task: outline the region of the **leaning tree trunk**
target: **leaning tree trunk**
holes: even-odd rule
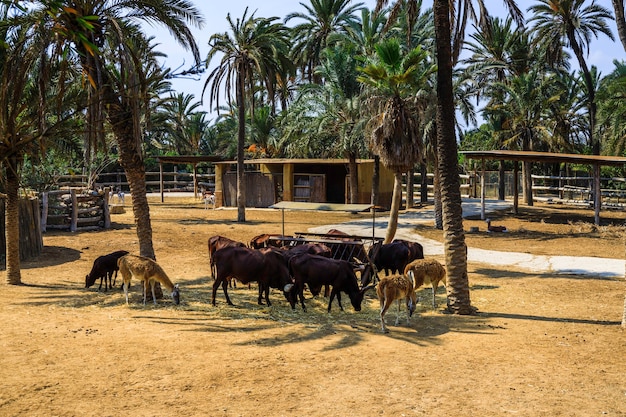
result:
[[[22,284],[21,279],[20,252],[19,247],[20,236],[19,229],[19,197],[18,193],[19,189],[18,162],[15,157],[11,157],[6,160],[6,179],[5,224],[6,256],[6,284],[17,285]]]
[[[399,212],[400,207],[402,198],[402,173],[397,171],[394,175],[394,186],[390,211],[388,225],[385,238],[383,244],[391,243],[393,241],[397,229]]]
[[[236,90],[238,110],[238,136],[237,159],[237,209],[237,222],[246,222],[245,209],[246,204],[245,197],[245,184],[244,161],[245,129],[245,106],[244,99],[245,81],[243,69],[239,68],[237,76],[237,90]]]
[[[463,228],[462,205],[458,164],[458,156],[455,132],[455,115],[452,76],[453,69],[451,49],[451,36],[449,0],[434,0],[434,13],[436,48],[436,54],[438,63],[437,78],[437,147],[439,158],[438,164],[441,184],[444,230],[444,247],[447,272],[448,310],[457,314],[472,314],[475,310],[471,307],[467,267],[467,250]]]
[[[152,232],[145,178],[145,167],[142,153],[134,134],[133,123],[127,121],[132,119],[131,112],[113,111],[116,106],[109,106],[108,117],[111,122],[119,149],[119,161],[125,172],[130,188],[134,218],[139,245],[139,255],[156,260],[152,238]],[[155,286],[155,294],[157,298],[162,298],[163,294],[160,284],[157,282]]]

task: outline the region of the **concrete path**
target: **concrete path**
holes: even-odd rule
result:
[[[468,260],[502,267],[508,265],[535,273],[566,274],[601,277],[624,277],[625,271],[625,259],[612,259],[592,257],[557,256],[534,255],[526,253],[492,251],[474,248],[468,248]],[[434,210],[423,210],[419,212],[402,213],[399,217],[396,238],[416,241],[423,244],[425,256],[442,255],[445,249],[440,242],[425,238],[413,232],[417,223],[434,223]],[[372,236],[372,219],[318,227],[309,229],[310,233],[324,233],[328,230],[334,228],[353,235]],[[476,215],[480,215],[481,205],[478,199],[463,200],[462,208],[464,217]],[[388,221],[388,216],[377,216],[374,223],[375,237],[384,237]],[[506,201],[488,200],[485,206],[486,213],[511,207],[511,203]]]

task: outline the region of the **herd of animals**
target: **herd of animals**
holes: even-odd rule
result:
[[[446,270],[436,259],[424,259],[422,246],[416,242],[397,240],[387,244],[373,243],[367,253],[369,262],[362,262],[355,258],[353,262],[333,258],[332,250],[322,243],[305,243],[294,246],[280,247],[273,245],[269,235],[261,235],[253,238],[249,245],[221,236],[212,236],[208,240],[211,274],[214,279],[211,302],[215,306],[217,291],[221,285],[227,304],[233,305],[228,293],[228,288],[236,284],[235,280],[248,285],[252,282],[258,283],[258,303],[270,305],[269,293],[271,288],[281,289],[291,308],[295,310],[299,300],[302,310],[306,311],[304,292],[305,288],[314,296],[318,296],[324,288],[324,296],[329,298],[328,309],[329,313],[335,296],[342,312],[341,293],[346,293],[355,311],[359,311],[366,292],[374,287],[380,303],[381,330],[386,333],[385,313],[396,300],[398,308],[395,325],[398,325],[402,303],[406,304],[408,325],[417,303],[416,291],[423,285],[432,284],[432,307],[436,308],[435,294],[440,282],[446,283]],[[122,287],[128,304],[128,291],[132,276],[143,282],[143,305],[145,305],[149,286],[156,305],[155,286],[157,281],[170,292],[174,303],[178,305],[180,301],[180,289],[168,277],[162,268],[152,259],[131,254],[122,250],[98,257],[86,279],[86,288],[91,287],[100,278],[99,292],[104,282],[104,291],[114,288],[118,271],[122,274]],[[378,271],[386,273],[379,278]]]

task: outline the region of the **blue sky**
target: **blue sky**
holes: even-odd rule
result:
[[[289,13],[296,11],[305,12],[304,7],[298,2],[291,0],[265,0],[261,2],[256,2],[237,0],[230,0],[223,3],[210,0],[201,1],[195,0],[196,7],[203,13],[206,22],[203,29],[192,29],[199,47],[202,59],[206,58],[208,51],[208,39],[212,34],[228,31],[229,27],[225,17],[230,13],[233,19],[241,17],[245,9],[249,6],[249,13],[256,10],[256,17],[269,17],[276,16],[282,19]],[[612,41],[603,35],[598,39],[592,39],[588,60],[588,64],[597,66],[604,76],[614,69],[612,61],[616,59],[626,61],[626,54],[621,44],[618,40],[614,22],[610,22],[616,40]],[[155,40],[159,45],[156,49],[166,54],[165,65],[173,69],[189,67],[193,62],[192,55],[181,48],[172,38],[166,30],[150,27],[146,29],[148,34],[155,36]],[[201,98],[202,89],[208,76],[209,69],[197,79],[176,79],[171,81],[175,90],[188,94],[193,94],[198,102]],[[489,10],[492,15],[506,17],[503,1],[489,0]],[[518,0],[518,5],[524,10],[536,2],[528,0]],[[597,0],[596,3],[612,10],[611,0]],[[372,9],[375,5],[375,0],[362,1],[368,7]],[[208,104],[209,98],[207,94],[204,98],[204,110],[209,111]],[[430,7],[431,3],[427,0],[424,4]],[[308,0],[303,3],[309,4]]]

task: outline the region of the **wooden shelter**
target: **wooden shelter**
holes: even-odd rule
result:
[[[246,195],[246,207],[268,207],[281,201],[329,203],[343,204],[349,200],[348,159],[279,159],[253,159],[245,161]],[[236,206],[236,161],[222,161],[215,163],[215,193],[216,207],[225,206]],[[370,204],[374,166],[374,160],[357,160],[358,188],[357,192],[358,204]],[[379,206],[390,207],[393,190],[393,173],[381,165],[380,170],[379,197]]]
[[[565,163],[591,165],[593,173],[593,184],[592,191],[595,211],[594,220],[596,225],[600,225],[600,213],[602,200],[600,168],[603,166],[622,166],[626,165],[626,158],[624,157],[557,153],[526,151],[491,150],[493,151],[460,151],[460,153],[471,159],[481,160],[482,169],[481,182],[481,218],[485,220],[485,186],[484,182],[485,174],[485,160],[507,160],[515,162],[514,173],[515,171],[514,190],[514,209],[517,214],[518,208],[518,183],[517,179],[519,170],[518,165],[520,161],[543,163]]]

